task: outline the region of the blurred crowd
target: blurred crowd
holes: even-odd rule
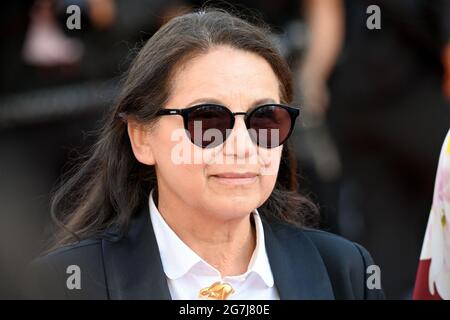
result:
[[[423,238],[431,204],[440,148],[450,125],[450,1],[446,0],[246,0],[240,1],[207,1],[206,5],[235,10],[252,20],[262,19],[272,27],[274,40],[290,64],[295,76],[296,101],[301,105],[302,126],[296,130],[292,140],[298,159],[300,187],[320,206],[322,216],[319,227],[342,235],[365,246],[381,269],[383,286],[388,298],[401,299],[411,298]],[[170,18],[204,5],[206,1],[168,0],[21,0],[7,3],[0,13],[1,68],[0,89],[0,298],[20,298],[20,281],[27,262],[39,252],[51,232],[49,200],[53,189],[73,163],[72,159],[87,151],[94,140],[100,121],[114,99],[123,73],[142,43]],[[80,8],[81,22],[80,29],[67,28],[68,7],[74,4]]]

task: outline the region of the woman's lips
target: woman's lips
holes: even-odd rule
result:
[[[249,172],[241,173],[230,172],[226,172],[226,173],[215,174],[211,176],[212,178],[220,183],[232,185],[237,185],[250,184],[256,182],[258,175],[259,174]]]

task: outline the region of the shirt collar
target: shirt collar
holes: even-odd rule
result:
[[[161,257],[163,268],[166,275],[169,279],[176,279],[184,275],[195,265],[201,262],[206,265],[215,270],[215,268],[210,265],[199,256],[189,247],[184,243],[165,221],[156,206],[153,200],[153,189],[149,197],[149,203],[151,220],[158,245]],[[273,275],[270,266],[265,246],[263,225],[261,219],[257,210],[255,208],[253,215],[256,232],[256,246],[251,259],[247,270],[244,275],[254,272],[263,280],[268,287],[272,287],[274,283]]]

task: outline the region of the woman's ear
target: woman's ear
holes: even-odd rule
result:
[[[127,129],[133,152],[135,156],[138,161],[144,164],[151,165],[155,164],[154,154],[150,144],[151,138],[151,134],[149,129],[144,125],[139,123],[134,120],[129,119],[127,123]]]

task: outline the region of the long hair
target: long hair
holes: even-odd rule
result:
[[[147,202],[150,190],[156,186],[156,174],[153,166],[145,165],[137,161],[132,151],[126,125],[119,115],[125,114],[132,117],[137,121],[150,125],[156,121],[156,114],[168,100],[171,90],[171,83],[175,70],[188,60],[205,53],[214,46],[224,45],[254,53],[265,59],[270,65],[278,78],[281,103],[291,103],[293,98],[293,84],[292,75],[286,62],[269,37],[269,28],[264,25],[255,25],[223,10],[213,9],[203,9],[198,12],[188,13],[174,18],[160,28],[146,43],[138,53],[125,76],[123,85],[112,111],[108,113],[100,132],[98,139],[87,156],[69,172],[68,176],[56,192],[52,200],[51,211],[52,217],[60,227],[49,250],[84,239],[101,236],[106,229],[113,227],[126,231],[131,218],[138,209]],[[275,187],[269,199],[257,210],[267,217],[298,225],[305,225],[309,219],[315,215],[315,207],[308,199],[297,192],[296,163],[289,145],[285,144]]]

